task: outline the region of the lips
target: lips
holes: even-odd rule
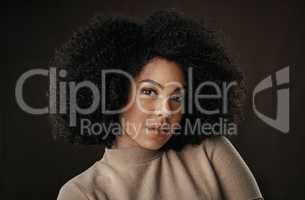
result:
[[[147,129],[154,131],[162,132],[166,132],[166,133],[170,131],[171,129],[170,124],[162,124],[160,125],[156,125],[146,126]]]

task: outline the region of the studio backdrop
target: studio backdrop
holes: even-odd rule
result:
[[[305,199],[304,181],[305,177],[304,147],[305,135],[304,105],[305,97],[305,62],[304,58],[305,46],[305,16],[304,1],[277,1],[273,0],[245,1],[213,1],[209,0],[199,1],[156,1],[118,0],[109,1],[29,1],[9,2],[8,11],[8,23],[2,25],[1,31],[8,34],[6,38],[8,57],[1,67],[1,81],[0,166],[1,175],[0,184],[0,199],[35,199],[39,200],[56,199],[61,186],[70,179],[83,171],[103,156],[104,147],[100,145],[87,146],[75,145],[53,137],[47,115],[32,115],[22,110],[16,98],[16,86],[21,75],[32,69],[47,69],[49,61],[54,54],[54,50],[62,45],[78,27],[84,25],[95,14],[127,16],[140,21],[147,16],[157,10],[174,9],[196,19],[202,19],[209,28],[216,31],[226,50],[245,75],[247,94],[244,109],[245,116],[239,127],[237,135],[233,135],[229,138],[239,151],[253,173],[264,197],[267,200],[298,200]],[[37,108],[46,106],[49,102],[45,95],[48,88],[48,79],[42,76],[35,76],[24,83],[22,98],[28,103]]]

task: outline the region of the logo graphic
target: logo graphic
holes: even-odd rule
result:
[[[290,112],[289,105],[289,86],[279,88],[276,93],[277,95],[277,99],[276,118],[274,119],[258,111],[255,104],[255,98],[256,94],[260,92],[269,88],[281,86],[285,84],[289,84],[289,66],[286,67],[276,72],[275,76],[276,80],[275,79],[276,84],[274,87],[272,84],[272,80],[271,75],[270,75],[258,83],[258,84],[255,88],[252,95],[252,106],[254,111],[257,116],[257,117],[270,126],[284,133],[288,133],[289,131],[289,110]]]
[[[97,88],[97,83],[87,80],[80,82],[76,82],[72,80],[66,81],[63,79],[67,76],[67,72],[63,69],[58,72],[56,68],[51,67],[49,70],[45,69],[33,69],[28,71],[21,75],[16,84],[15,93],[16,100],[21,109],[28,113],[36,115],[49,114],[69,114],[69,126],[75,127],[77,122],[77,114],[88,115],[93,113],[99,108],[102,113],[109,114],[119,114],[129,107],[130,103],[123,108],[118,110],[107,110],[106,106],[106,89],[105,85],[106,78],[106,74],[119,74],[129,79],[132,87],[136,87],[133,77],[125,71],[114,69],[101,70],[101,88]],[[253,91],[252,98],[252,107],[257,117],[270,126],[284,133],[288,133],[290,129],[290,109],[289,72],[289,66],[277,71],[274,76],[269,75],[257,84]],[[229,83],[225,82],[219,85],[211,81],[204,81],[195,88],[192,85],[193,70],[189,68],[188,77],[188,86],[186,89],[177,82],[171,82],[166,84],[171,85],[178,85],[178,88],[182,88],[180,93],[172,96],[160,96],[159,100],[165,101],[172,101],[176,107],[172,111],[174,114],[176,111],[184,113],[185,99],[189,99],[190,101],[194,101],[196,110],[206,115],[223,114],[228,113],[228,95],[231,88],[238,84],[234,81]],[[23,87],[26,80],[34,76],[43,76],[49,78],[49,105],[42,108],[36,108],[32,107],[25,102],[23,95]],[[276,115],[275,119],[259,111],[256,106],[255,101],[256,94],[271,88],[276,88]],[[141,112],[149,113],[155,111],[152,103],[147,104],[156,98],[147,101],[147,97],[139,94],[134,94],[131,103],[135,100]],[[77,96],[80,89],[89,91],[92,95],[92,101],[89,107],[83,108],[77,104]],[[217,108],[210,110],[203,108],[200,100],[217,100],[222,102],[222,108]],[[212,94],[199,92],[207,87],[216,91]],[[189,114],[193,114],[193,104],[189,102],[188,106]],[[90,124],[85,120],[83,124],[87,128]],[[217,124],[227,124],[226,119],[223,122]],[[61,79],[57,85],[57,78]]]

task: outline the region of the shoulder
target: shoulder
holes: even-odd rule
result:
[[[88,200],[89,198],[86,193],[85,189],[80,185],[78,183],[71,180],[70,180],[62,186],[57,197],[57,200]]]
[[[224,136],[209,136],[201,141],[200,143],[196,144],[189,144],[184,147],[181,151],[170,150],[169,152],[175,152],[171,154],[178,154],[187,157],[191,156],[192,158],[197,155],[201,157],[204,156],[208,158],[210,160],[212,160],[220,156],[222,156],[226,154],[232,154],[237,155],[238,153],[237,151],[229,139],[228,139]]]
[[[236,169],[241,167],[246,168],[248,168],[246,164],[241,156],[237,150],[227,137],[223,136],[213,136],[204,140],[201,144],[202,147],[211,163],[217,168],[219,164],[221,169],[222,168],[226,167],[224,165],[236,168]]]
[[[224,136],[211,136],[202,141],[201,145],[203,149],[207,154],[210,159],[213,159],[216,153],[217,154],[226,152],[228,153],[232,153],[236,154],[237,152],[237,151],[229,139]]]
[[[224,195],[227,199],[232,199],[236,200],[243,199],[263,199],[262,195],[258,186],[256,182],[255,178],[250,169],[237,150],[230,141],[226,137],[222,136],[215,136],[209,138],[202,142],[202,146],[207,153],[209,161],[210,161],[217,176]]]
[[[96,163],[78,175],[72,178],[68,181],[61,187],[58,195],[57,200],[85,200],[92,199],[91,197],[94,192],[96,183],[95,185],[96,180],[99,176],[98,162],[96,162]],[[99,191],[100,195],[102,196],[103,191]]]
[[[209,136],[201,141],[200,143],[196,144],[189,144],[184,147],[181,151],[171,150],[168,151],[167,155],[174,157],[178,156],[180,160],[189,162],[195,165],[195,161],[199,163],[197,164],[202,164],[202,162],[206,163],[210,163],[216,153],[216,156],[220,154],[221,154],[219,151],[221,148],[223,152],[225,148],[226,149],[234,148],[230,142],[226,137],[222,136]]]

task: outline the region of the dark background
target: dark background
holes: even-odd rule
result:
[[[30,1],[10,2],[8,6],[8,23],[1,26],[1,31],[3,35],[7,32],[7,40],[4,36],[3,44],[8,44],[7,49],[8,60],[3,59],[1,69],[1,101],[0,168],[1,174],[0,199],[55,199],[61,186],[68,180],[86,169],[103,156],[103,147],[99,146],[85,147],[65,143],[60,140],[53,140],[51,133],[51,127],[46,116],[32,116],[22,111],[17,105],[14,94],[15,84],[20,75],[30,69],[37,68],[45,68],[55,49],[72,35],[72,31],[85,24],[94,13],[115,14],[126,15],[140,20],[144,17],[159,9],[173,8],[195,18],[204,17],[208,26],[219,31],[229,52],[245,73],[249,95],[245,106],[246,115],[239,131],[239,135],[230,138],[254,174],[264,196],[266,200],[293,199],[305,199],[304,182],[305,177],[304,140],[305,129],[304,110],[305,90],[304,31],[305,8],[304,1],[232,1],[139,1],[119,1],[115,0],[108,2],[100,0],[92,1],[54,1]],[[261,79],[290,64],[290,93],[291,97],[290,130],[289,134],[284,134],[270,127],[256,117],[251,109],[251,92],[256,85]],[[25,86],[25,99],[33,105],[42,107],[49,103],[42,97],[47,88],[47,79],[37,77],[32,79]],[[276,100],[274,96],[274,91],[270,90],[258,97],[257,102],[260,111],[270,116],[275,115]]]

